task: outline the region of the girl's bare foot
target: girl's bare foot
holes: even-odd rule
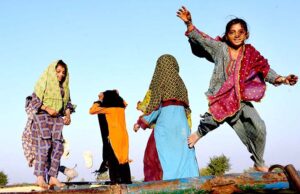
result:
[[[52,177],[51,175],[49,182],[50,188],[53,188],[55,186],[61,188],[65,186],[65,184],[60,182],[56,177]]]
[[[42,188],[44,189],[48,189],[49,187],[49,186],[45,181],[44,177],[42,176],[37,176],[37,185]]]
[[[191,134],[188,138],[188,146],[191,148],[195,145],[200,138],[200,137],[197,132],[195,132]]]
[[[254,166],[254,168],[256,171],[263,172],[268,172],[269,170],[269,168],[265,166]]]

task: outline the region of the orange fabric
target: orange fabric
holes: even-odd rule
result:
[[[128,135],[126,127],[125,114],[125,110],[124,108],[114,107],[108,108],[104,107],[100,107],[98,103],[94,103],[92,107],[90,109],[90,114],[105,114],[108,126],[109,134],[109,138],[111,145],[118,160],[120,164],[123,164],[129,162],[128,156],[129,154],[129,146]]]

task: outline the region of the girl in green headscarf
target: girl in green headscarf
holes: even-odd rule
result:
[[[144,129],[149,128],[154,128],[148,141],[144,156],[144,181],[168,180],[171,179],[193,177],[199,176],[199,171],[194,148],[189,148],[187,139],[190,134],[190,115],[191,111],[189,107],[188,93],[184,83],[179,74],[179,66],[176,59],[172,55],[166,54],[158,58],[156,66],[149,89],[143,101],[138,103],[137,109],[143,112],[144,114],[140,116],[137,122],[134,126],[134,130],[137,131],[140,127]]]
[[[67,65],[61,60],[59,60],[49,65],[36,83],[32,96],[26,99],[29,101],[26,105],[26,111],[28,115],[28,121],[23,136],[23,146],[26,158],[27,158],[30,166],[34,166],[34,173],[37,177],[37,183],[40,187],[47,188],[55,186],[60,187],[65,186],[57,178],[58,170],[61,157],[63,153],[63,141],[62,130],[64,125],[69,125],[71,121],[70,113],[74,112],[74,107],[71,103],[70,99],[69,82],[69,77]],[[47,178],[48,178],[49,183],[45,183]]]

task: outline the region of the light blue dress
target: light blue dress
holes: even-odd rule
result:
[[[188,124],[184,107],[180,105],[168,105],[170,106],[161,107],[157,110],[148,115],[143,116],[143,119],[149,124],[155,123],[154,134],[155,141],[159,159],[163,172],[163,180],[175,179],[180,178],[194,177],[199,176],[199,171],[194,148],[189,148],[188,145],[187,139],[191,132]]]

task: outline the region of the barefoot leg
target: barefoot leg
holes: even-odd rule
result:
[[[268,172],[269,168],[265,166],[254,166],[254,168],[256,171],[263,172]]]
[[[37,185],[42,188],[44,189],[48,189],[49,187],[49,186],[45,181],[44,177],[42,176],[37,176]]]
[[[51,175],[49,182],[50,188],[53,188],[55,186],[61,188],[65,186],[65,184],[60,182],[56,177],[52,177]]]

